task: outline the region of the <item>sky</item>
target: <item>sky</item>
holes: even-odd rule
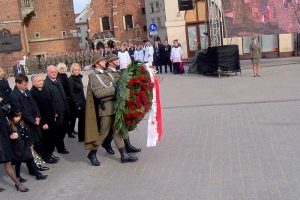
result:
[[[86,4],[89,4],[91,0],[73,0],[74,8],[74,13],[80,13],[84,9]]]

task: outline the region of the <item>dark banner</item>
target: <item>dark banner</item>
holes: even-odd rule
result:
[[[300,0],[222,0],[225,22],[225,26],[227,34],[227,37],[237,37],[259,35],[271,35],[285,33],[292,33],[300,31]]]

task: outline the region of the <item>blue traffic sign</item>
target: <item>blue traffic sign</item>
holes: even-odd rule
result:
[[[149,26],[150,31],[156,31],[157,29],[157,24],[153,23],[152,22]]]

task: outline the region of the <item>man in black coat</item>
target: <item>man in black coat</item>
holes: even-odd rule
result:
[[[22,64],[21,66],[19,61],[16,61],[16,65],[13,66],[13,71],[15,79],[17,75],[21,73],[22,74],[26,75],[25,70],[23,65]]]
[[[165,66],[165,71],[167,71],[167,65],[171,66],[170,67],[170,71],[172,74],[173,69],[172,71],[172,63],[170,59],[171,47],[172,46],[168,44],[168,40],[164,40],[163,45],[163,62]]]
[[[156,71],[157,69],[158,73],[162,73],[162,45],[158,42],[160,41],[155,41],[155,43],[153,47],[154,50],[153,57],[154,66],[156,66]],[[167,73],[167,71],[164,72]]]
[[[36,101],[35,101],[30,92],[27,88],[28,86],[28,78],[26,75],[22,74],[18,74],[15,79],[16,86],[14,88],[9,97],[10,101],[12,107],[15,108],[19,109],[21,111],[23,120],[29,131],[29,135],[30,141],[34,146],[34,150],[41,156],[43,156],[44,147],[42,142],[43,140],[42,134],[39,126],[41,117],[40,114]],[[45,170],[49,169],[49,168],[38,165],[38,169],[42,171]]]
[[[31,77],[31,78],[33,85],[30,91],[38,106],[40,111],[41,117],[40,126],[42,131],[43,137],[44,152],[43,156],[43,160],[47,163],[53,164],[58,162],[59,158],[54,156],[53,153],[55,148],[55,144],[58,135],[57,132],[55,121],[55,117],[54,110],[50,101],[50,94],[49,96],[47,89],[43,88],[44,82],[43,78],[40,74],[36,74]]]
[[[129,55],[131,59],[131,62],[134,62],[134,54],[135,48],[132,43],[131,45],[130,43],[130,46],[128,50]]]
[[[68,132],[69,122],[68,118],[70,117],[70,111],[67,98],[64,89],[60,80],[57,80],[57,72],[58,74],[56,67],[52,65],[50,65],[47,69],[47,76],[44,82],[44,87],[49,91],[50,101],[54,110],[54,114],[58,132],[58,139],[56,145],[57,151],[60,153],[64,154],[68,154],[69,153],[66,149],[64,143],[65,134]]]

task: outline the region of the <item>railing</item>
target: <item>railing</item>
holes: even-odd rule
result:
[[[21,8],[34,8],[34,0],[20,0],[21,4]]]
[[[21,9],[23,20],[34,13],[34,0],[20,0],[21,5]]]

